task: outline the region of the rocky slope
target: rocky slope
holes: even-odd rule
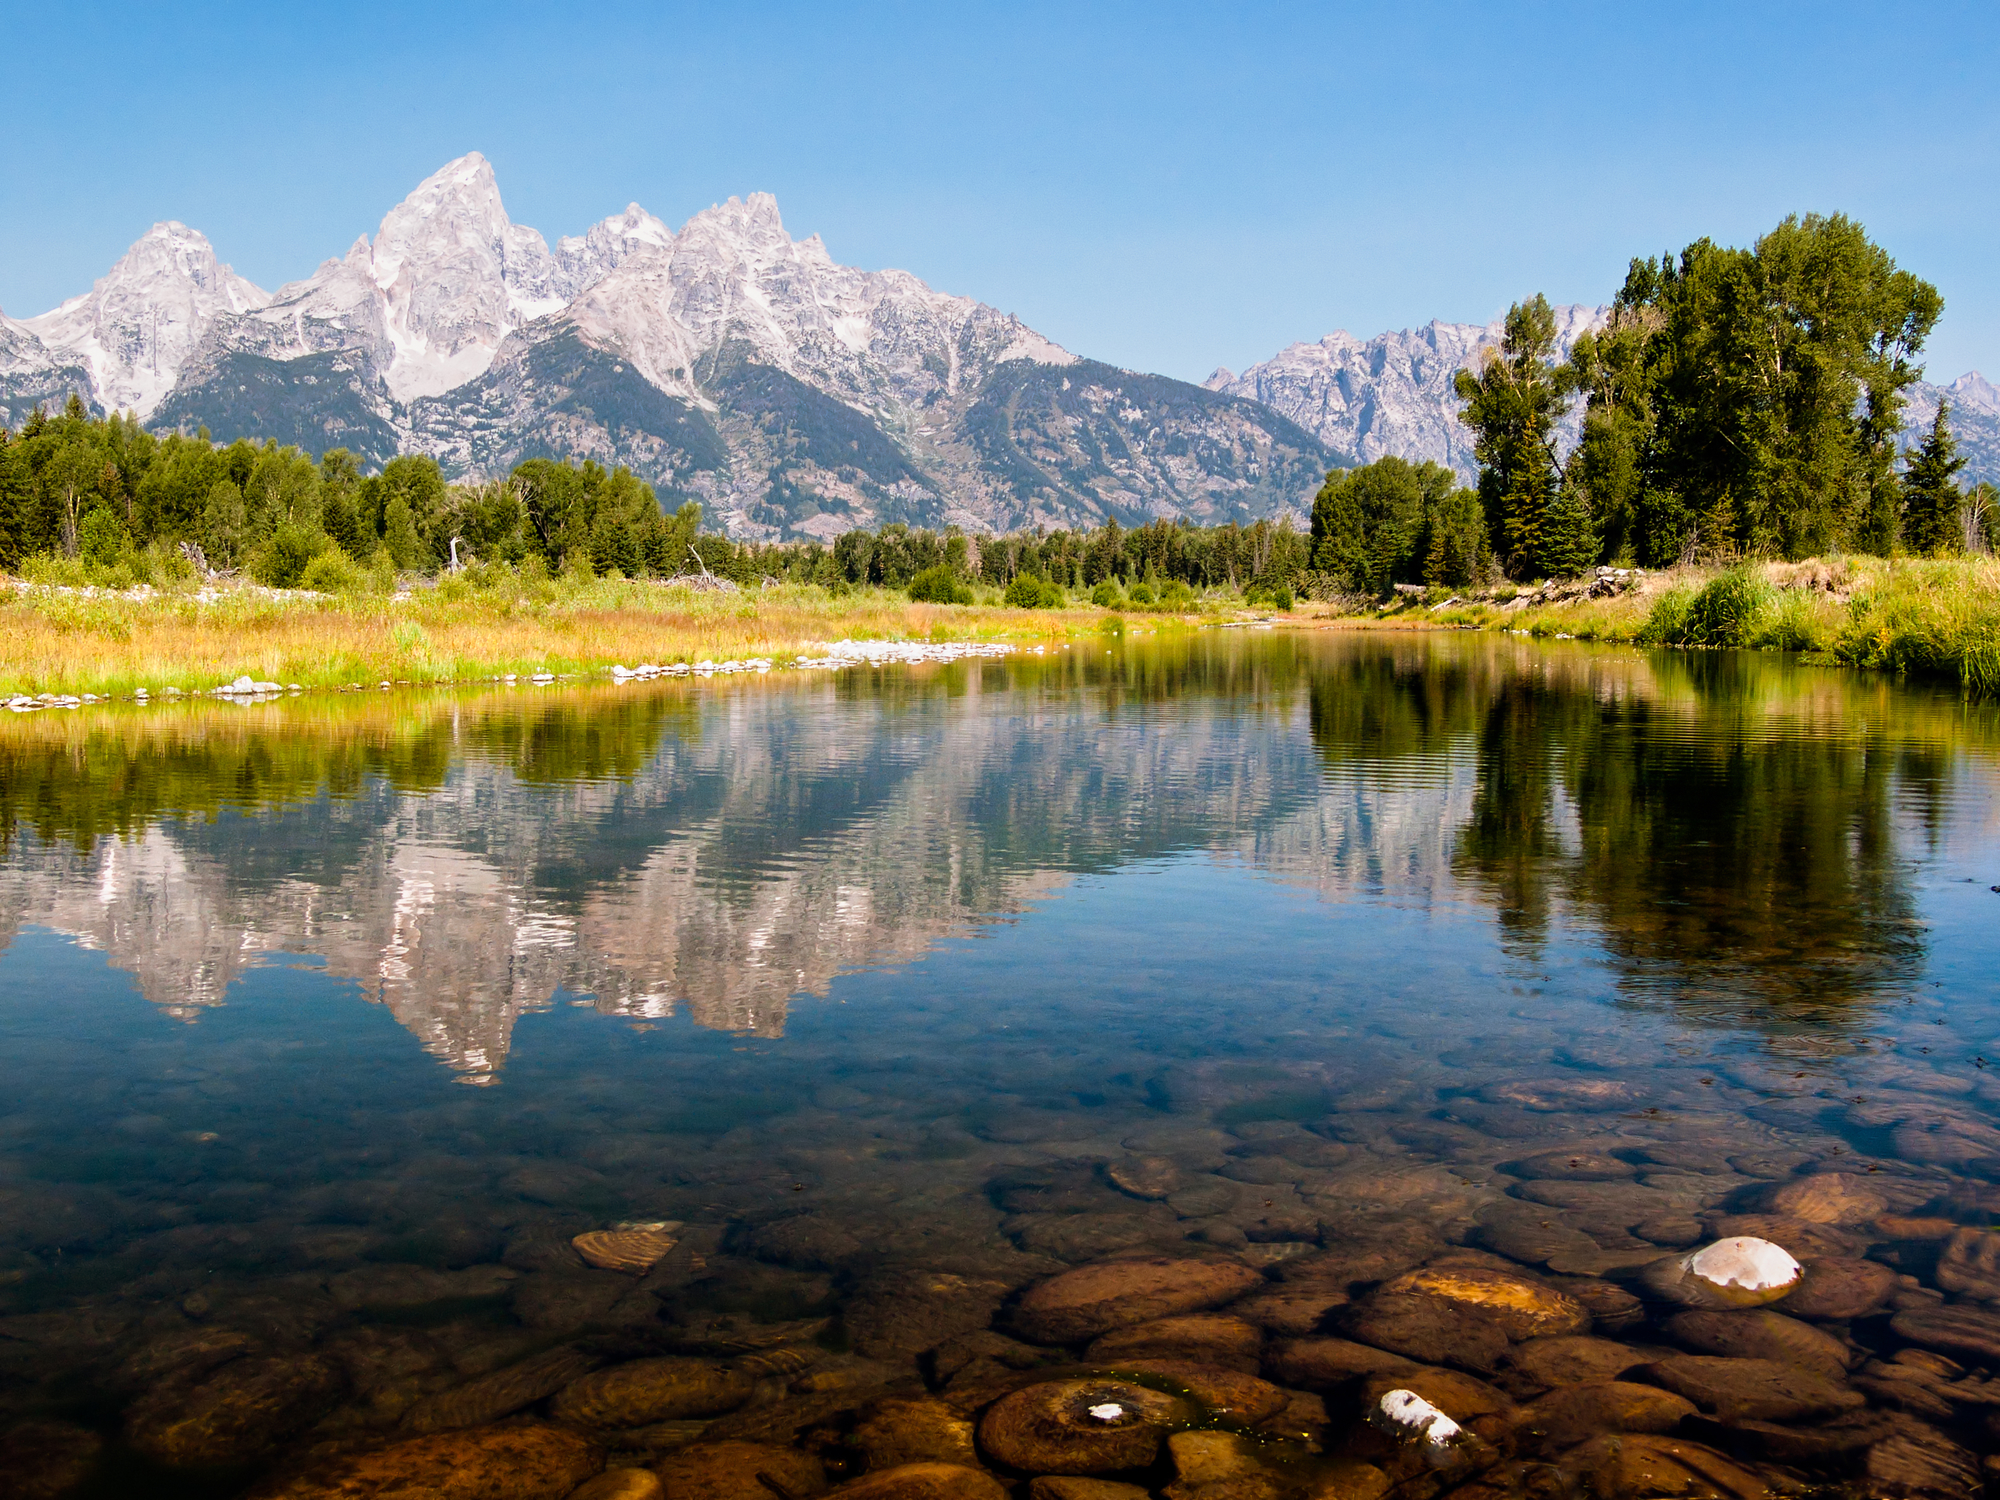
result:
[[[267,296],[219,265],[205,240],[178,225],[159,226],[91,293],[22,329],[26,341],[0,347],[0,399],[25,401],[61,385],[64,356],[86,371],[94,405],[136,406],[155,428],[274,438],[315,452],[342,445],[378,462],[399,451],[432,452],[454,476],[498,473],[527,456],[584,457],[629,465],[670,499],[696,497],[735,535],[822,535],[896,520],[985,531],[1182,515],[1207,522],[1302,512],[1331,462],[1323,443],[1256,402],[1078,359],[1010,316],[897,271],[863,271],[837,264],[817,236],[792,240],[770,195],[729,200],[674,231],[636,205],[556,244],[507,218],[490,165],[475,152],[432,175],[343,256]]]
[[[1456,370],[1478,367],[1487,350],[1498,348],[1503,326],[1498,320],[1484,326],[1434,321],[1423,328],[1383,333],[1365,342],[1339,330],[1315,343],[1297,343],[1238,375],[1220,368],[1205,382],[1207,388],[1269,405],[1315,435],[1343,462],[1364,463],[1386,455],[1446,463],[1470,483],[1478,474],[1471,433],[1456,418],[1461,406],[1452,386]],[[1975,371],[1945,386],[1919,384],[1911,393],[1904,436],[1906,447],[1928,430],[1940,392],[1951,400],[1951,425],[1968,463],[1963,482],[2000,482],[2000,392]],[[1569,304],[1558,308],[1558,356],[1565,358],[1578,333],[1602,326],[1610,309]],[[1565,453],[1581,433],[1581,409],[1573,407],[1558,429],[1558,448]]]

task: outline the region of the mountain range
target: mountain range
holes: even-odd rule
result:
[[[277,439],[316,453],[338,446],[378,463],[399,452],[429,452],[455,477],[499,474],[527,456],[587,458],[631,467],[671,504],[690,498],[736,537],[821,537],[892,521],[984,531],[1177,517],[1208,523],[1305,512],[1327,468],[1395,453],[1475,471],[1450,379],[1498,341],[1499,326],[1441,323],[1361,341],[1341,331],[1199,385],[1083,359],[992,306],[935,290],[905,271],[862,271],[837,264],[817,235],[794,241],[768,193],[728,200],[674,230],[636,204],[556,243],[507,217],[490,164],[474,152],[435,172],[344,254],[272,294],[233,272],[201,233],[175,221],[154,225],[91,290],[36,318],[0,318],[0,421],[13,425],[76,390],[94,410],[132,410],[151,428]],[[2000,478],[2000,392],[1972,375],[1916,393],[1911,422],[1926,423],[1942,388],[1978,478]],[[1561,308],[1562,346],[1605,316],[1598,307]]]

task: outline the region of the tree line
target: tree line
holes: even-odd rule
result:
[[[948,600],[969,583],[1016,589],[1017,602],[1051,602],[1108,586],[1119,599],[1220,588],[1275,595],[1299,587],[1308,569],[1308,539],[1285,520],[1205,527],[1163,519],[1138,528],[1053,529],[982,538],[894,523],[821,542],[738,542],[701,530],[702,508],[691,502],[665,513],[651,487],[623,468],[539,458],[520,463],[505,478],[453,485],[429,456],[402,455],[369,473],[343,448],[313,458],[294,448],[242,439],[219,446],[206,433],[154,435],[128,414],[93,419],[74,396],[58,416],[36,411],[18,431],[0,430],[0,567],[15,571],[34,558],[65,562],[103,583],[154,582],[199,567],[241,571],[267,585],[342,590],[475,563],[585,576],[664,578],[705,571],[747,587],[771,580],[844,589],[868,585],[919,590]]]
[[[1312,563],[1357,591],[1382,595],[1393,582],[1458,586],[1501,574],[1518,579],[1569,577],[1601,564],[1648,565],[1840,553],[1939,555],[1992,550],[2000,524],[2000,495],[1984,485],[1967,494],[1943,401],[1925,437],[1905,455],[1898,451],[1909,389],[1923,374],[1917,359],[1944,306],[1936,288],[1902,269],[1849,218],[1794,215],[1746,249],[1722,247],[1705,238],[1660,259],[1633,259],[1605,327],[1577,336],[1567,359],[1558,361],[1555,313],[1543,295],[1510,307],[1499,347],[1480,369],[1458,372],[1455,383],[1480,467],[1476,490],[1461,490],[1443,466],[1390,459],[1330,477],[1313,507]],[[1557,427],[1582,402],[1581,441],[1559,459]]]

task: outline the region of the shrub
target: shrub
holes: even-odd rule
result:
[[[1118,608],[1122,601],[1117,585],[1107,578],[1095,585],[1089,597],[1092,605],[1103,608]]]
[[[1280,611],[1290,611],[1294,606],[1295,601],[1291,590],[1288,586],[1280,584],[1270,593],[1270,600],[1273,608]]]
[[[1155,603],[1155,594],[1153,589],[1148,583],[1141,581],[1133,585],[1128,596],[1131,603],[1136,606],[1150,606]]]
[[[326,594],[353,594],[363,592],[369,580],[359,565],[340,548],[334,545],[311,559],[300,575],[299,584],[302,588]]]
[[[959,580],[948,566],[941,564],[921,571],[912,578],[908,586],[909,597],[916,602],[969,605],[975,601],[970,587]]]
[[[107,568],[113,565],[130,542],[124,522],[111,510],[99,506],[85,516],[77,529],[77,550],[84,561]]]
[[[1159,603],[1164,607],[1171,609],[1184,609],[1192,606],[1194,602],[1194,594],[1192,588],[1183,580],[1175,579],[1168,582],[1160,592]]]
[[[1646,620],[1634,637],[1641,645],[1656,645],[1678,643],[1683,639],[1686,618],[1693,594],[1692,590],[1682,587],[1668,590],[1657,599]]]
[[[1716,577],[1691,598],[1683,621],[1681,639],[1685,644],[1715,647],[1739,647],[1751,644],[1761,616],[1771,605],[1772,589],[1756,573],[1746,568],[1734,568]]]
[[[1065,601],[1063,591],[1050,581],[1022,572],[1009,583],[1003,597],[1004,603],[1010,607],[1027,608],[1059,608]]]
[[[275,588],[296,588],[309,563],[334,545],[323,531],[288,522],[280,525],[254,552],[249,561],[249,570],[254,580]]]

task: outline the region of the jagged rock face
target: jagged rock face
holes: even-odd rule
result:
[[[266,303],[270,296],[220,262],[206,237],[184,225],[172,220],[154,225],[89,292],[25,323],[51,354],[87,366],[97,404],[109,409],[135,409],[142,418],[150,416],[175,383],[182,366],[219,316]]]
[[[37,406],[60,411],[73,391],[95,407],[90,369],[78,362],[57,357],[26,325],[0,314],[0,424],[17,428]]]
[[[268,297],[245,283],[203,311],[198,337],[175,342],[140,410],[158,428],[277,439],[316,452],[341,445],[376,463],[408,450],[433,453],[454,476],[500,473],[525,457],[551,455],[627,465],[670,498],[698,498],[734,535],[831,537],[853,526],[899,521],[983,531],[1182,515],[1210,522],[1303,511],[1330,462],[1318,439],[1260,405],[1182,383],[1086,363],[992,306],[934,290],[904,271],[864,271],[837,264],[817,236],[793,241],[768,193],[732,200],[698,214],[677,233],[636,205],[554,245],[507,218],[490,165],[475,152],[433,174],[341,258]],[[0,400],[57,391],[60,359],[28,338],[0,377]],[[124,390],[93,366],[87,389],[124,402]],[[148,237],[94,295],[141,261]]]
[[[1219,368],[1205,383],[1209,388],[1264,403],[1284,414],[1349,462],[1366,463],[1387,455],[1445,463],[1469,482],[1478,475],[1472,433],[1457,418],[1462,405],[1453,389],[1458,370],[1476,369],[1501,342],[1502,322],[1480,325],[1433,322],[1421,329],[1384,333],[1364,342],[1339,330],[1313,344],[1297,343],[1238,375]],[[1559,357],[1566,357],[1578,333],[1603,326],[1610,309],[1568,305],[1556,309]],[[1581,410],[1572,410],[1558,429],[1558,447],[1566,452],[1581,433]]]
[[[1948,424],[1967,464],[1959,479],[1962,485],[1982,482],[2000,484],[2000,390],[1975,371],[1944,385],[1920,383],[1910,390],[1902,441],[1904,448],[1915,446],[1929,432],[1940,396],[1950,402]]]

